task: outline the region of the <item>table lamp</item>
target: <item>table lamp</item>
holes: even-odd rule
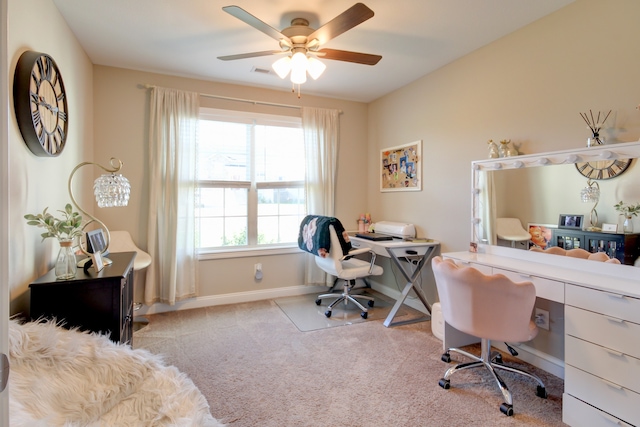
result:
[[[110,240],[110,234],[106,225],[101,221],[80,207],[74,196],[72,188],[72,181],[75,174],[81,167],[88,165],[94,165],[99,167],[108,173],[103,174],[94,181],[94,195],[99,208],[108,207],[127,206],[129,200],[131,187],[128,179],[121,174],[116,174],[122,168],[123,164],[121,160],[114,158],[110,158],[110,169],[95,162],[84,162],[77,165],[71,172],[68,183],[68,189],[73,205],[86,217],[91,219],[83,225],[83,230],[89,225],[96,222],[104,232],[105,235],[103,247],[96,247],[96,245],[92,245],[92,252],[89,251],[89,241],[83,246],[81,241],[79,245],[81,251],[86,255],[90,257],[93,251],[99,251],[101,255],[107,253]],[[86,258],[77,263],[79,267],[83,267],[86,262],[92,258]],[[104,265],[108,265],[113,262],[106,257],[102,257]]]
[[[581,190],[581,196],[582,202],[587,203],[594,203],[593,207],[590,214],[590,225],[587,229],[587,231],[601,231],[601,228],[597,227],[598,221],[598,217],[596,207],[599,201],[600,193],[599,184],[595,181],[589,179],[586,187]]]

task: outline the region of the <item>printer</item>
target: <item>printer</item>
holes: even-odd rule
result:
[[[374,224],[374,230],[376,234],[381,234],[388,235],[393,237],[405,239],[414,238],[416,235],[415,228],[413,224],[399,222],[385,221],[379,221]]]

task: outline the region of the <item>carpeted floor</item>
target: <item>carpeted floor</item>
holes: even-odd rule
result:
[[[489,376],[481,370],[460,371],[452,378],[451,389],[443,390],[437,383],[449,365],[441,361],[442,343],[432,335],[429,321],[388,328],[382,325],[383,319],[372,319],[346,326],[301,332],[273,300],[181,311],[148,316],[151,324],[134,334],[133,346],[164,355],[165,361],[176,366],[193,380],[208,400],[213,416],[232,427],[347,426],[351,427],[430,426],[561,426],[563,380],[502,354],[506,362],[523,367],[540,376],[547,386],[549,399],[536,398],[534,383],[509,373],[502,375],[514,395],[514,417],[507,417],[498,410],[503,398]]]

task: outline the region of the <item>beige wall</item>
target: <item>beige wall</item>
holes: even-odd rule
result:
[[[634,108],[640,103],[640,87],[638,83],[640,26],[636,23],[640,13],[640,2],[633,0],[579,0],[563,9],[466,56],[371,104],[369,110],[369,182],[378,182],[378,149],[422,139],[424,190],[419,193],[380,193],[375,185],[369,186],[369,207],[375,217],[415,223],[424,234],[442,241],[443,251],[466,250],[470,239],[471,161],[487,157],[487,140],[511,139],[523,153],[537,153],[585,146],[589,132],[578,113],[593,110],[612,110],[605,135],[609,141],[634,141],[640,139],[640,112]]]
[[[578,0],[561,10],[474,52],[370,104],[368,122],[369,136],[369,182],[378,182],[379,149],[422,139],[424,190],[418,193],[380,193],[376,185],[370,185],[368,203],[374,217],[415,223],[422,234],[442,241],[442,252],[467,250],[471,235],[471,160],[487,158],[487,140],[511,139],[524,154],[585,147],[589,131],[578,113],[590,110],[612,110],[604,135],[609,142],[634,141],[640,139],[640,112],[634,108],[640,103],[638,75],[640,68],[640,24],[640,2],[633,0]],[[616,198],[629,198],[630,202],[640,201],[640,190],[622,184],[636,182],[640,167],[634,164],[628,173],[603,185],[607,192],[599,210],[608,222],[617,219],[611,205]],[[544,331],[532,346],[562,359],[563,310],[561,305],[542,300],[537,305],[551,311],[552,331]],[[536,183],[521,182],[508,188],[511,202],[504,210],[518,206],[513,215],[529,216],[523,198]],[[576,196],[587,181],[574,170],[572,175],[555,178],[555,192],[566,188]],[[539,213],[540,221],[556,222],[560,209],[588,209],[567,203],[566,196],[555,194],[555,200],[565,200],[552,212]]]
[[[8,26],[7,49],[9,72],[9,97],[10,111],[8,135],[10,168],[9,179],[10,192],[9,199],[10,276],[11,312],[28,311],[28,283],[51,268],[58,251],[58,244],[53,238],[41,243],[42,229],[26,225],[23,215],[29,213],[37,213],[48,207],[52,210],[62,209],[70,200],[67,189],[67,180],[74,166],[82,161],[91,160],[93,156],[93,113],[92,65],[51,0],[8,0]],[[13,71],[20,56],[27,49],[46,53],[52,56],[60,69],[68,96],[69,120],[68,138],[65,149],[58,157],[51,158],[37,157],[28,150],[20,134],[13,111]],[[78,200],[85,200],[90,187],[80,182],[77,189]],[[40,16],[47,16],[34,25],[34,10]],[[90,204],[87,209],[92,210]]]
[[[441,240],[444,251],[467,249],[470,235],[470,161],[486,157],[486,140],[509,138],[525,153],[548,151],[584,145],[588,133],[577,112],[589,110],[615,110],[607,123],[613,127],[604,134],[610,140],[628,141],[640,138],[640,112],[634,109],[640,100],[637,76],[640,63],[638,52],[640,4],[634,0],[580,0],[561,10],[464,57],[367,106],[363,104],[303,95],[299,101],[290,93],[98,66],[92,66],[50,0],[9,0],[9,67],[12,71],[21,52],[30,49],[47,52],[55,58],[62,71],[70,98],[71,119],[68,146],[60,157],[52,159],[36,158],[25,148],[13,117],[9,124],[11,171],[11,264],[17,266],[11,275],[13,312],[24,306],[28,282],[50,268],[57,249],[55,241],[40,243],[37,229],[24,225],[23,214],[63,205],[68,199],[65,182],[73,166],[89,159],[105,165],[113,155],[125,162],[123,172],[132,182],[133,196],[129,207],[95,211],[111,229],[129,229],[139,247],[146,248],[146,194],[148,93],[142,85],[150,84],[234,97],[342,109],[341,121],[337,203],[337,214],[349,228],[359,212],[370,211],[375,220],[396,220],[416,223],[419,233]],[[206,296],[237,292],[255,293],[301,284],[300,254],[201,261],[201,292]],[[384,148],[423,139],[422,192],[379,193],[379,151]],[[50,16],[35,32],[31,24],[32,11],[38,9]],[[253,264],[262,261],[266,277],[259,283],[253,280]],[[91,211],[93,207],[87,186],[79,190]],[[229,108],[247,108],[246,104],[224,103]],[[94,175],[100,171],[86,171],[85,176]]]
[[[127,208],[107,209],[97,212],[110,229],[128,230],[139,247],[146,249],[149,183],[146,178],[148,167],[148,138],[149,92],[144,86],[148,84],[222,96],[279,103],[338,109],[342,111],[340,118],[340,141],[336,203],[336,216],[342,219],[346,226],[354,226],[358,213],[365,212],[368,183],[366,177],[367,136],[366,131],[367,105],[360,103],[308,96],[303,93],[300,101],[293,93],[224,84],[101,66],[94,66],[95,161],[106,163],[113,156],[122,159],[125,165],[122,172],[131,182],[133,195]],[[267,297],[270,290],[303,285],[303,255],[296,250],[296,254],[250,256],[233,259],[201,260],[199,264],[199,293],[202,298],[239,293],[255,294],[255,298]],[[299,110],[259,106],[243,103],[224,101],[201,97],[202,106],[265,112],[299,116]],[[254,263],[263,263],[263,280],[254,280]],[[137,300],[141,301],[140,292],[137,288]]]

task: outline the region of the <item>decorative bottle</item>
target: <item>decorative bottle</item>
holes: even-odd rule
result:
[[[487,141],[488,147],[488,158],[499,158],[500,156],[497,146],[491,139]]]
[[[73,251],[73,239],[59,239],[60,248],[55,266],[55,275],[58,280],[67,280],[75,277],[77,270],[76,257]]]

